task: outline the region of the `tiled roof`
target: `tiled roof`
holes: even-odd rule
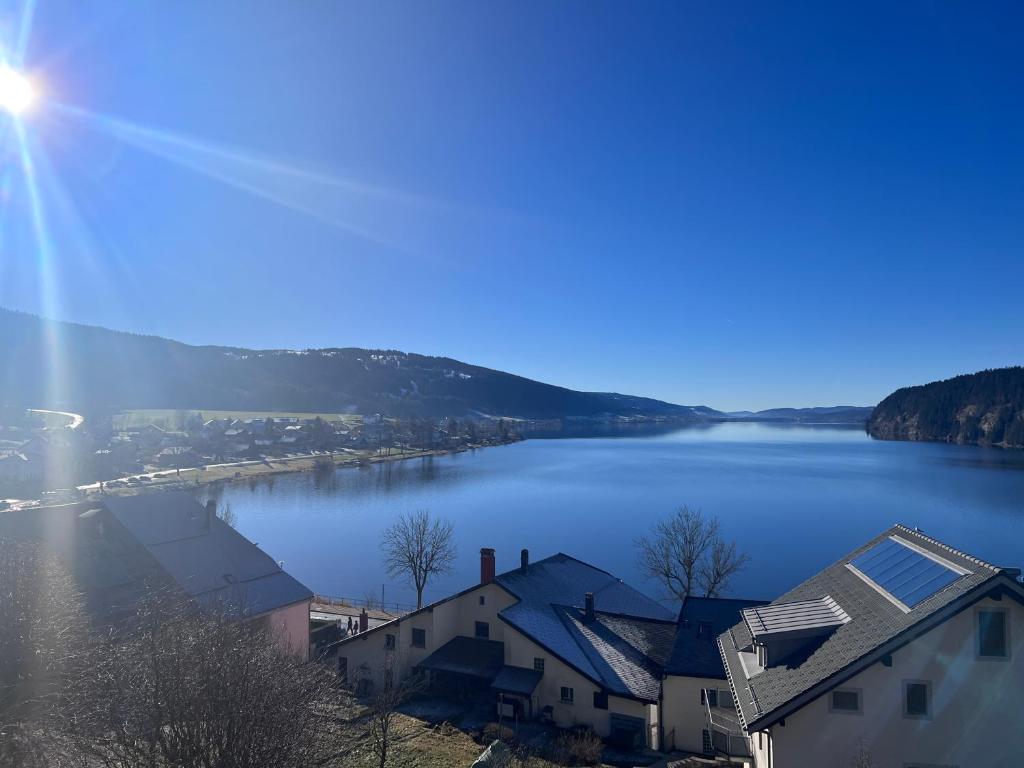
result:
[[[311,598],[311,591],[283,570],[272,558],[235,530],[215,516],[208,517],[206,509],[188,493],[163,492],[133,496],[111,497],[103,501],[108,510],[149,553],[172,580],[189,596],[208,606],[240,612],[246,616],[253,616]]]
[[[647,700],[656,700],[660,669],[671,647],[672,615],[667,609],[606,572],[560,553],[520,569],[501,574],[495,581],[520,600],[500,613],[503,620],[612,693]],[[582,612],[586,592],[594,593],[598,616],[592,624],[583,623]]]
[[[741,611],[746,608],[764,605],[765,601],[690,596],[684,600],[677,621],[677,629],[673,646],[665,667],[665,673],[673,675],[719,679],[727,679],[716,641],[717,636],[739,620]],[[710,630],[701,631],[701,625],[710,626]]]
[[[750,631],[742,621],[720,636],[718,643],[733,686],[738,712],[745,725],[754,729],[767,726],[785,714],[784,708],[795,704],[794,700],[834,677],[856,672],[857,663],[899,636],[987,582],[1005,577],[1005,571],[976,558],[957,551],[914,530],[901,526],[895,526],[777,599],[772,605],[831,597],[850,618],[797,663],[772,666],[747,678],[739,653],[751,643]],[[968,573],[906,612],[847,567],[848,561],[893,534],[934,555],[947,560]]]

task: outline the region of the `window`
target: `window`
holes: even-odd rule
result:
[[[562,703],[572,704],[574,701],[574,689],[571,687],[562,686],[560,690],[560,698]]]
[[[718,706],[718,691],[713,689],[710,690],[706,689],[702,689],[700,698],[702,706],[706,703],[713,708]]]
[[[1008,646],[1006,612],[1001,609],[984,609],[977,612],[977,620],[978,638],[977,653],[979,657],[988,658],[1008,658]]]
[[[385,650],[394,650],[396,646],[396,640],[395,635],[391,634],[385,634]]]
[[[831,692],[829,702],[829,708],[831,712],[854,713],[861,713],[861,692],[858,690],[848,690],[835,690]]]
[[[930,714],[930,683],[923,681],[904,681],[904,716],[912,718],[928,718]]]
[[[545,670],[545,659],[542,657],[535,657],[533,661],[533,666],[534,670],[539,672],[543,674]]]
[[[731,692],[727,690],[718,690],[718,696],[719,706],[723,708],[733,709],[734,705]]]
[[[478,639],[489,639],[489,623],[477,621],[475,624],[475,637]]]
[[[593,695],[593,708],[601,710],[608,710],[608,694],[603,691],[595,691]]]
[[[484,595],[480,595],[479,598],[479,605],[484,606],[486,603],[486,598]]]
[[[412,628],[412,646],[418,648],[425,648],[426,640],[426,634],[425,629],[419,628]]]

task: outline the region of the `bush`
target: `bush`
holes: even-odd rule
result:
[[[560,734],[553,747],[552,754],[552,759],[559,764],[568,766],[579,765],[593,765],[600,761],[604,746],[602,740],[591,730],[576,730]]]
[[[483,740],[488,743],[497,740],[508,742],[512,740],[514,735],[512,729],[498,723],[489,723],[484,726],[482,733]]]

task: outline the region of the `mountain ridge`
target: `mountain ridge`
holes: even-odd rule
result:
[[[0,337],[8,341],[0,351],[0,402],[12,405],[81,409],[188,408],[380,413],[401,416],[449,416],[480,415],[534,419],[561,418],[650,418],[694,421],[721,417],[721,413],[705,406],[684,406],[649,398],[609,392],[583,392],[444,357],[350,347],[297,350],[262,350],[216,345],[194,346],[170,339],[48,319],[0,308]]]

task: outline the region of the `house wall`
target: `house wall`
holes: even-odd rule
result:
[[[593,708],[593,694],[599,687],[500,619],[497,614],[518,600],[495,583],[490,583],[423,611],[360,634],[338,645],[338,656],[346,658],[349,680],[368,678],[380,686],[384,668],[391,665],[398,678],[405,677],[417,664],[457,635],[474,637],[476,621],[488,622],[490,639],[504,643],[504,664],[533,669],[536,657],[545,658],[545,671],[533,698],[533,711],[537,715],[545,705],[552,705],[556,725],[566,728],[578,724],[589,725],[599,735],[606,738],[610,731],[610,714],[615,713],[642,719],[647,725],[647,744],[657,746],[658,707],[609,695],[609,709],[601,710]],[[423,628],[426,632],[426,648],[412,648],[412,628]],[[561,686],[574,688],[574,702],[570,704],[561,702]],[[387,651],[385,638],[389,633],[396,636],[395,651]]]
[[[914,765],[1001,768],[1024,766],[1024,746],[1020,744],[1022,691],[1024,687],[1024,607],[1006,596],[1000,601],[986,599],[964,610],[893,654],[891,668],[878,662],[836,688],[862,690],[862,713],[830,712],[828,693],[771,728],[772,761],[767,758],[767,743],[757,763],[757,767],[788,768],[792,766],[850,766],[862,742],[876,768],[905,768]],[[1007,661],[977,658],[976,654],[978,608],[1005,609],[1008,613],[1010,656]],[[903,684],[904,680],[925,680],[931,682],[931,716],[927,719],[913,719],[903,716]]]
[[[285,648],[307,660],[309,654],[310,634],[310,601],[306,600],[274,610],[263,617],[271,631]]]
[[[656,734],[652,736],[652,729],[658,725],[657,706],[609,695],[607,710],[594,708],[594,693],[600,690],[599,686],[514,629],[507,626],[505,636],[505,664],[534,669],[534,658],[544,658],[544,673],[534,693],[534,711],[538,713],[545,706],[552,705],[555,724],[563,728],[579,725],[589,725],[599,736],[606,737],[610,734],[611,713],[620,714],[641,719],[646,723],[647,745],[657,747]],[[574,689],[574,699],[572,704],[561,702],[561,689],[564,685]]]
[[[662,720],[665,748],[703,754],[703,733],[706,727],[706,712],[701,700],[701,690],[705,688],[719,690],[719,701],[726,701],[722,697],[722,692],[729,694],[728,682],[723,679],[699,678],[670,675],[663,681],[663,705]],[[735,710],[730,705],[726,710],[726,714],[735,717]]]
[[[393,668],[398,678],[406,677],[412,668],[432,653],[458,635],[474,637],[476,621],[486,622],[489,627],[489,640],[503,641],[507,626],[497,617],[497,613],[515,602],[515,598],[494,582],[478,587],[465,594],[427,609],[373,628],[339,645],[338,655],[347,658],[350,680],[359,677],[371,679],[378,685],[382,682],[382,672],[387,665]],[[426,633],[425,648],[412,647],[412,628],[423,628]],[[386,646],[387,634],[395,635],[395,651],[388,653]],[[480,597],[484,597],[484,605],[480,604]]]

